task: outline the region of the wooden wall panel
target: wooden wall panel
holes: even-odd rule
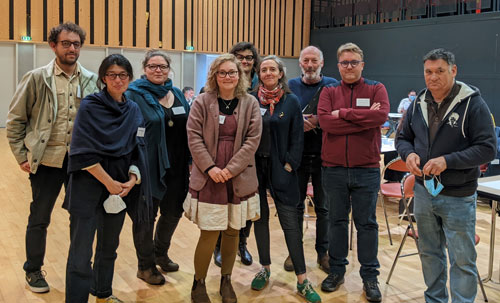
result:
[[[285,56],[292,56],[292,39],[293,17],[293,4],[294,0],[286,0],[286,4],[285,25],[285,31],[284,40],[285,44],[284,53]]]
[[[105,1],[94,0],[94,44],[97,45],[104,45],[105,41]]]
[[[123,9],[122,32],[122,43],[123,47],[132,47],[133,45],[133,0],[123,0]]]
[[[174,0],[163,0],[163,9],[162,7],[163,13],[163,23],[162,28],[163,26],[162,44],[164,49],[172,49],[172,41],[173,25],[172,8],[173,4],[172,1]]]
[[[90,44],[90,0],[79,0],[79,24],[82,29],[86,32],[86,39],[85,44]]]
[[[47,31],[50,31],[50,29],[56,26],[60,23],[59,20],[59,0],[47,0]],[[22,1],[15,1],[16,5]],[[43,15],[43,11],[39,12]],[[47,35],[48,37],[48,32]]]
[[[3,30],[0,30],[0,39],[3,40],[8,40],[9,38],[9,1],[0,1],[0,28]],[[13,39],[18,39],[16,38],[15,38]]]
[[[302,1],[295,1],[295,11],[294,32],[293,54],[293,56],[298,56],[300,52],[301,48],[302,24]]]
[[[74,22],[75,22],[75,0],[65,0],[63,4],[63,22],[69,22],[67,21]],[[44,1],[40,1],[38,2],[42,2]]]
[[[94,36],[93,45],[103,46],[106,42],[104,37],[107,30],[107,45],[113,47],[162,48],[166,50],[184,51],[186,46],[193,46],[195,51],[202,52],[221,53],[228,52],[235,43],[243,41],[253,42],[262,55],[275,54],[281,56],[298,56],[301,48],[309,44],[311,4],[308,0],[149,0],[149,11],[145,0],[78,0],[78,22],[87,33],[87,44],[90,44],[90,34]],[[43,0],[30,0],[31,20],[30,32],[33,42],[43,42],[44,28],[49,29],[59,24],[61,19],[65,22],[76,20],[75,12],[76,0],[47,0],[47,19],[44,25]],[[9,40],[9,30],[14,32],[13,40],[20,41],[22,35],[27,35],[26,12],[26,0],[14,1],[14,20],[13,29],[9,28],[9,0],[0,0],[0,28],[8,29],[0,32],[0,40]],[[120,25],[120,3],[122,3],[122,22]],[[60,16],[60,3],[62,3],[62,15]],[[108,1],[108,10],[104,9]],[[160,15],[162,20],[161,29],[160,28]],[[91,1],[94,5],[91,12]],[[160,40],[160,29],[163,35]],[[149,45],[146,39],[149,35]],[[92,26],[93,33],[89,33]]]
[[[30,2],[31,6],[30,8],[31,14],[31,31],[30,35],[32,39],[33,42],[43,42],[43,1],[32,1]],[[1,24],[0,27],[1,29]]]
[[[138,0],[137,2],[136,0],[136,46],[142,48],[147,48],[146,44],[147,22],[146,1],[142,0]]]
[[[150,0],[149,19],[148,27],[149,31],[149,47],[152,48],[158,49],[160,45],[159,36],[159,26],[160,14],[159,10],[160,6],[160,0]]]
[[[26,14],[26,1],[15,1],[14,10],[14,20],[13,24],[14,28],[13,34],[14,32],[14,39],[21,39],[21,36],[25,36],[27,32],[26,29],[27,29],[26,24],[27,26],[26,19],[27,21]]]
[[[119,19],[119,0],[108,0],[108,45],[116,46],[120,45],[119,32],[119,26],[120,28]]]
[[[171,12],[176,14],[175,15],[175,45],[174,49],[177,50],[183,50],[185,49],[184,42],[184,32],[185,28],[184,21],[184,0],[175,0],[175,12]]]

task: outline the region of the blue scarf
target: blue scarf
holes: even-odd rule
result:
[[[163,115],[163,110],[161,106],[158,101],[159,100],[167,95],[169,91],[171,91],[173,86],[171,78],[169,79],[162,85],[153,84],[153,83],[146,79],[144,75],[140,78],[130,84],[128,88],[130,90],[138,93],[144,97],[148,103],[156,109],[161,110]]]

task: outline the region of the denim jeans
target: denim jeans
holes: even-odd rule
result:
[[[376,281],[379,274],[378,268],[380,267],[377,257],[378,249],[378,225],[376,219],[376,206],[378,193],[380,185],[380,168],[375,168],[322,167],[323,180],[323,186],[325,197],[329,206],[329,241],[330,273],[345,274],[347,264],[349,229],[349,213],[352,207],[352,215],[357,231],[357,244],[358,260],[361,264],[360,273],[363,281]]]
[[[306,272],[305,260],[303,246],[302,235],[302,231],[300,227],[301,217],[299,223],[299,213],[298,206],[292,206],[286,205],[273,195],[272,185],[270,181],[270,159],[258,157],[256,163],[257,175],[259,182],[259,190],[261,214],[260,219],[254,222],[254,230],[259,256],[259,261],[262,266],[271,265],[270,247],[269,215],[270,215],[266,189],[269,187],[277,210],[279,221],[285,236],[286,245],[293,264],[296,275],[302,274]]]
[[[324,198],[323,190],[321,182],[321,163],[322,163],[320,155],[304,155],[302,158],[301,164],[297,171],[299,184],[300,196],[300,201],[305,201],[307,190],[307,184],[311,176],[314,193],[314,205],[316,216],[316,241],[315,248],[319,258],[323,256],[328,252],[328,207]],[[299,203],[299,216],[303,223],[304,207],[305,207],[304,203]]]
[[[102,206],[96,210],[96,214],[91,217],[81,217],[73,215],[70,216],[70,246],[66,271],[66,303],[84,303],[88,302],[89,292],[100,298],[105,298],[112,295],[112,283],[114,271],[114,266],[117,255],[116,253],[119,243],[119,237],[124,221],[125,215],[125,211],[115,214],[107,214]],[[92,246],[96,230],[97,232],[97,242],[93,268],[91,268]]]
[[[50,223],[51,214],[60,191],[63,184],[66,186],[68,182],[67,165],[67,157],[66,157],[61,168],[51,167],[40,165],[36,173],[29,175],[32,191],[32,201],[30,205],[30,211],[26,233],[25,243],[26,251],[26,261],[23,267],[27,273],[40,270],[43,264],[46,248],[47,229]]]
[[[425,296],[426,302],[448,302],[446,246],[448,251],[450,266],[450,286],[452,302],[474,302],[477,291],[477,277],[475,241],[476,205],[476,194],[465,197],[456,197],[440,195],[432,197],[423,185],[415,183],[415,202],[414,211],[418,227],[420,256],[426,287]]]

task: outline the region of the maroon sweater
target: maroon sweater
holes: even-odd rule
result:
[[[386,121],[390,108],[387,91],[383,83],[362,78],[353,84],[348,84],[343,81],[326,86],[321,93],[318,108],[319,123],[323,131],[322,157],[323,166],[332,167],[336,166],[347,167],[380,167],[381,125]],[[381,105],[380,110],[370,110],[370,106],[377,102]],[[339,118],[334,118],[330,113],[335,110],[339,110]]]

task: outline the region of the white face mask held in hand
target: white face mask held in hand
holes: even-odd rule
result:
[[[106,212],[112,214],[116,214],[120,212],[126,208],[126,205],[122,199],[119,195],[111,195],[105,200],[103,205]]]

